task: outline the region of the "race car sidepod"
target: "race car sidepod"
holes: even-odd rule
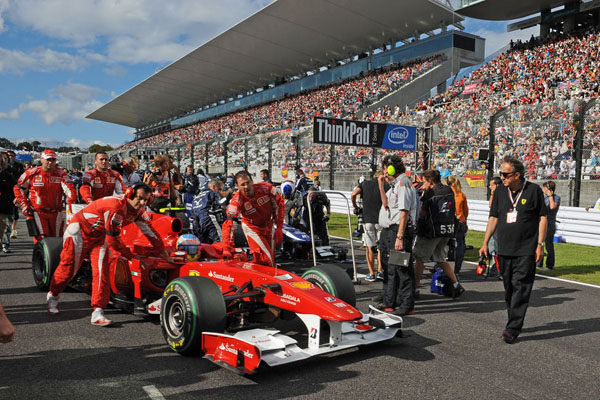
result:
[[[367,314],[362,314],[362,319],[346,322],[326,320],[329,326],[329,342],[320,345],[320,328],[322,319],[318,316],[313,314],[296,314],[304,323],[308,331],[308,348],[300,348],[297,341],[291,337],[281,334],[279,330],[261,329],[253,329],[240,331],[232,335],[222,333],[202,332],[202,349],[205,358],[221,366],[241,374],[252,374],[257,370],[261,361],[271,367],[290,363],[306,359],[313,356],[324,354],[358,346],[371,344],[392,339],[402,327],[402,317],[374,310]]]

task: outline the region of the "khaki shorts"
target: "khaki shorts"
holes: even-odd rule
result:
[[[364,226],[363,241],[365,246],[370,247],[376,246],[378,241],[380,230],[378,224],[372,223],[365,223]]]
[[[416,260],[427,261],[431,258],[436,262],[445,262],[447,258],[449,237],[427,238],[418,235],[413,249],[413,253]]]

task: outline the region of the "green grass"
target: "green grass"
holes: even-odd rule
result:
[[[600,285],[600,247],[596,247],[565,243],[555,244],[555,253],[556,255],[555,266],[554,270],[547,270],[537,269],[539,274],[593,284]],[[343,214],[335,214],[334,212],[328,225],[330,235],[349,238],[348,229],[347,216]],[[470,261],[477,262],[479,258],[478,251],[483,241],[484,233],[475,231],[469,231],[466,240],[467,245],[473,246],[473,249],[465,251],[465,260]],[[352,230],[356,229],[356,216],[352,216]]]
[[[539,274],[593,284],[600,285],[600,248],[598,247],[564,243],[559,243],[555,245],[555,268],[552,270],[547,270],[537,269]],[[466,240],[467,245],[472,245],[474,249],[466,251],[465,260],[478,262],[478,250],[483,241],[484,232],[469,231]]]

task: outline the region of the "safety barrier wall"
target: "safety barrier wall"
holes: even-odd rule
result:
[[[600,246],[600,210],[589,209],[587,212],[584,208],[561,206],[557,216],[557,231],[555,235],[555,240],[561,240],[562,242],[594,246]],[[480,200],[468,200],[469,212],[468,223],[469,229],[476,231],[485,231],[488,219],[489,211],[488,202]],[[330,198],[332,212],[347,214],[347,208],[344,198]],[[350,192],[341,192],[349,198],[350,198]]]

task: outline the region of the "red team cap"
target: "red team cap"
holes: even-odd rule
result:
[[[57,156],[56,152],[50,149],[47,149],[42,152],[41,157],[43,159],[47,159],[45,160],[52,159],[56,159],[57,157]]]

